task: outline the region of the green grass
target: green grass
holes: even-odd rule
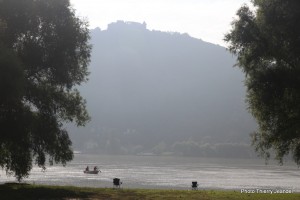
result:
[[[24,200],[27,199],[33,200],[37,199],[42,200],[51,199],[98,199],[113,200],[117,199],[128,200],[174,200],[178,199],[187,200],[194,200],[198,199],[203,200],[288,200],[300,200],[300,193],[288,194],[242,194],[238,191],[200,190],[195,191],[187,190],[162,190],[140,189],[123,189],[101,188],[89,188],[65,186],[47,186],[11,183],[0,185],[0,199],[7,200],[16,200],[20,199]]]

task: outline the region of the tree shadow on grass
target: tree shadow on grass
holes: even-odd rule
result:
[[[29,200],[63,199],[86,199],[94,195],[94,192],[81,191],[80,188],[72,187],[66,187],[44,186],[37,186],[28,184],[20,183],[5,183],[7,184],[0,185],[0,198],[4,200],[16,200],[20,199]]]

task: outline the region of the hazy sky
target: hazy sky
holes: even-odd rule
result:
[[[76,10],[77,14],[80,16],[88,19],[91,28],[99,27],[102,29],[106,29],[109,23],[119,20],[139,22],[146,22],[148,29],[153,30],[170,31],[174,32],[187,33],[193,37],[199,38],[206,41],[224,46],[225,44],[223,40],[224,34],[230,30],[230,23],[233,19],[238,8],[245,3],[249,4],[251,0],[71,0],[71,3]]]

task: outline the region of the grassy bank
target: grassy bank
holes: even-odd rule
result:
[[[139,189],[123,189],[101,188],[85,188],[65,186],[44,186],[38,185],[16,184],[5,184],[0,186],[0,199],[7,200],[11,199],[15,200],[20,199],[26,199],[30,200],[39,199],[100,199],[111,200],[115,199],[130,200],[172,200],[176,199],[189,200],[197,199],[206,200],[288,200],[300,200],[300,193],[288,194],[241,194],[240,191],[219,191],[215,190],[211,191],[200,190],[196,191],[172,190],[161,190]]]

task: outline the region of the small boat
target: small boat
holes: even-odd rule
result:
[[[83,172],[86,174],[97,174],[101,171],[100,170],[96,170],[90,171],[84,170]]]

